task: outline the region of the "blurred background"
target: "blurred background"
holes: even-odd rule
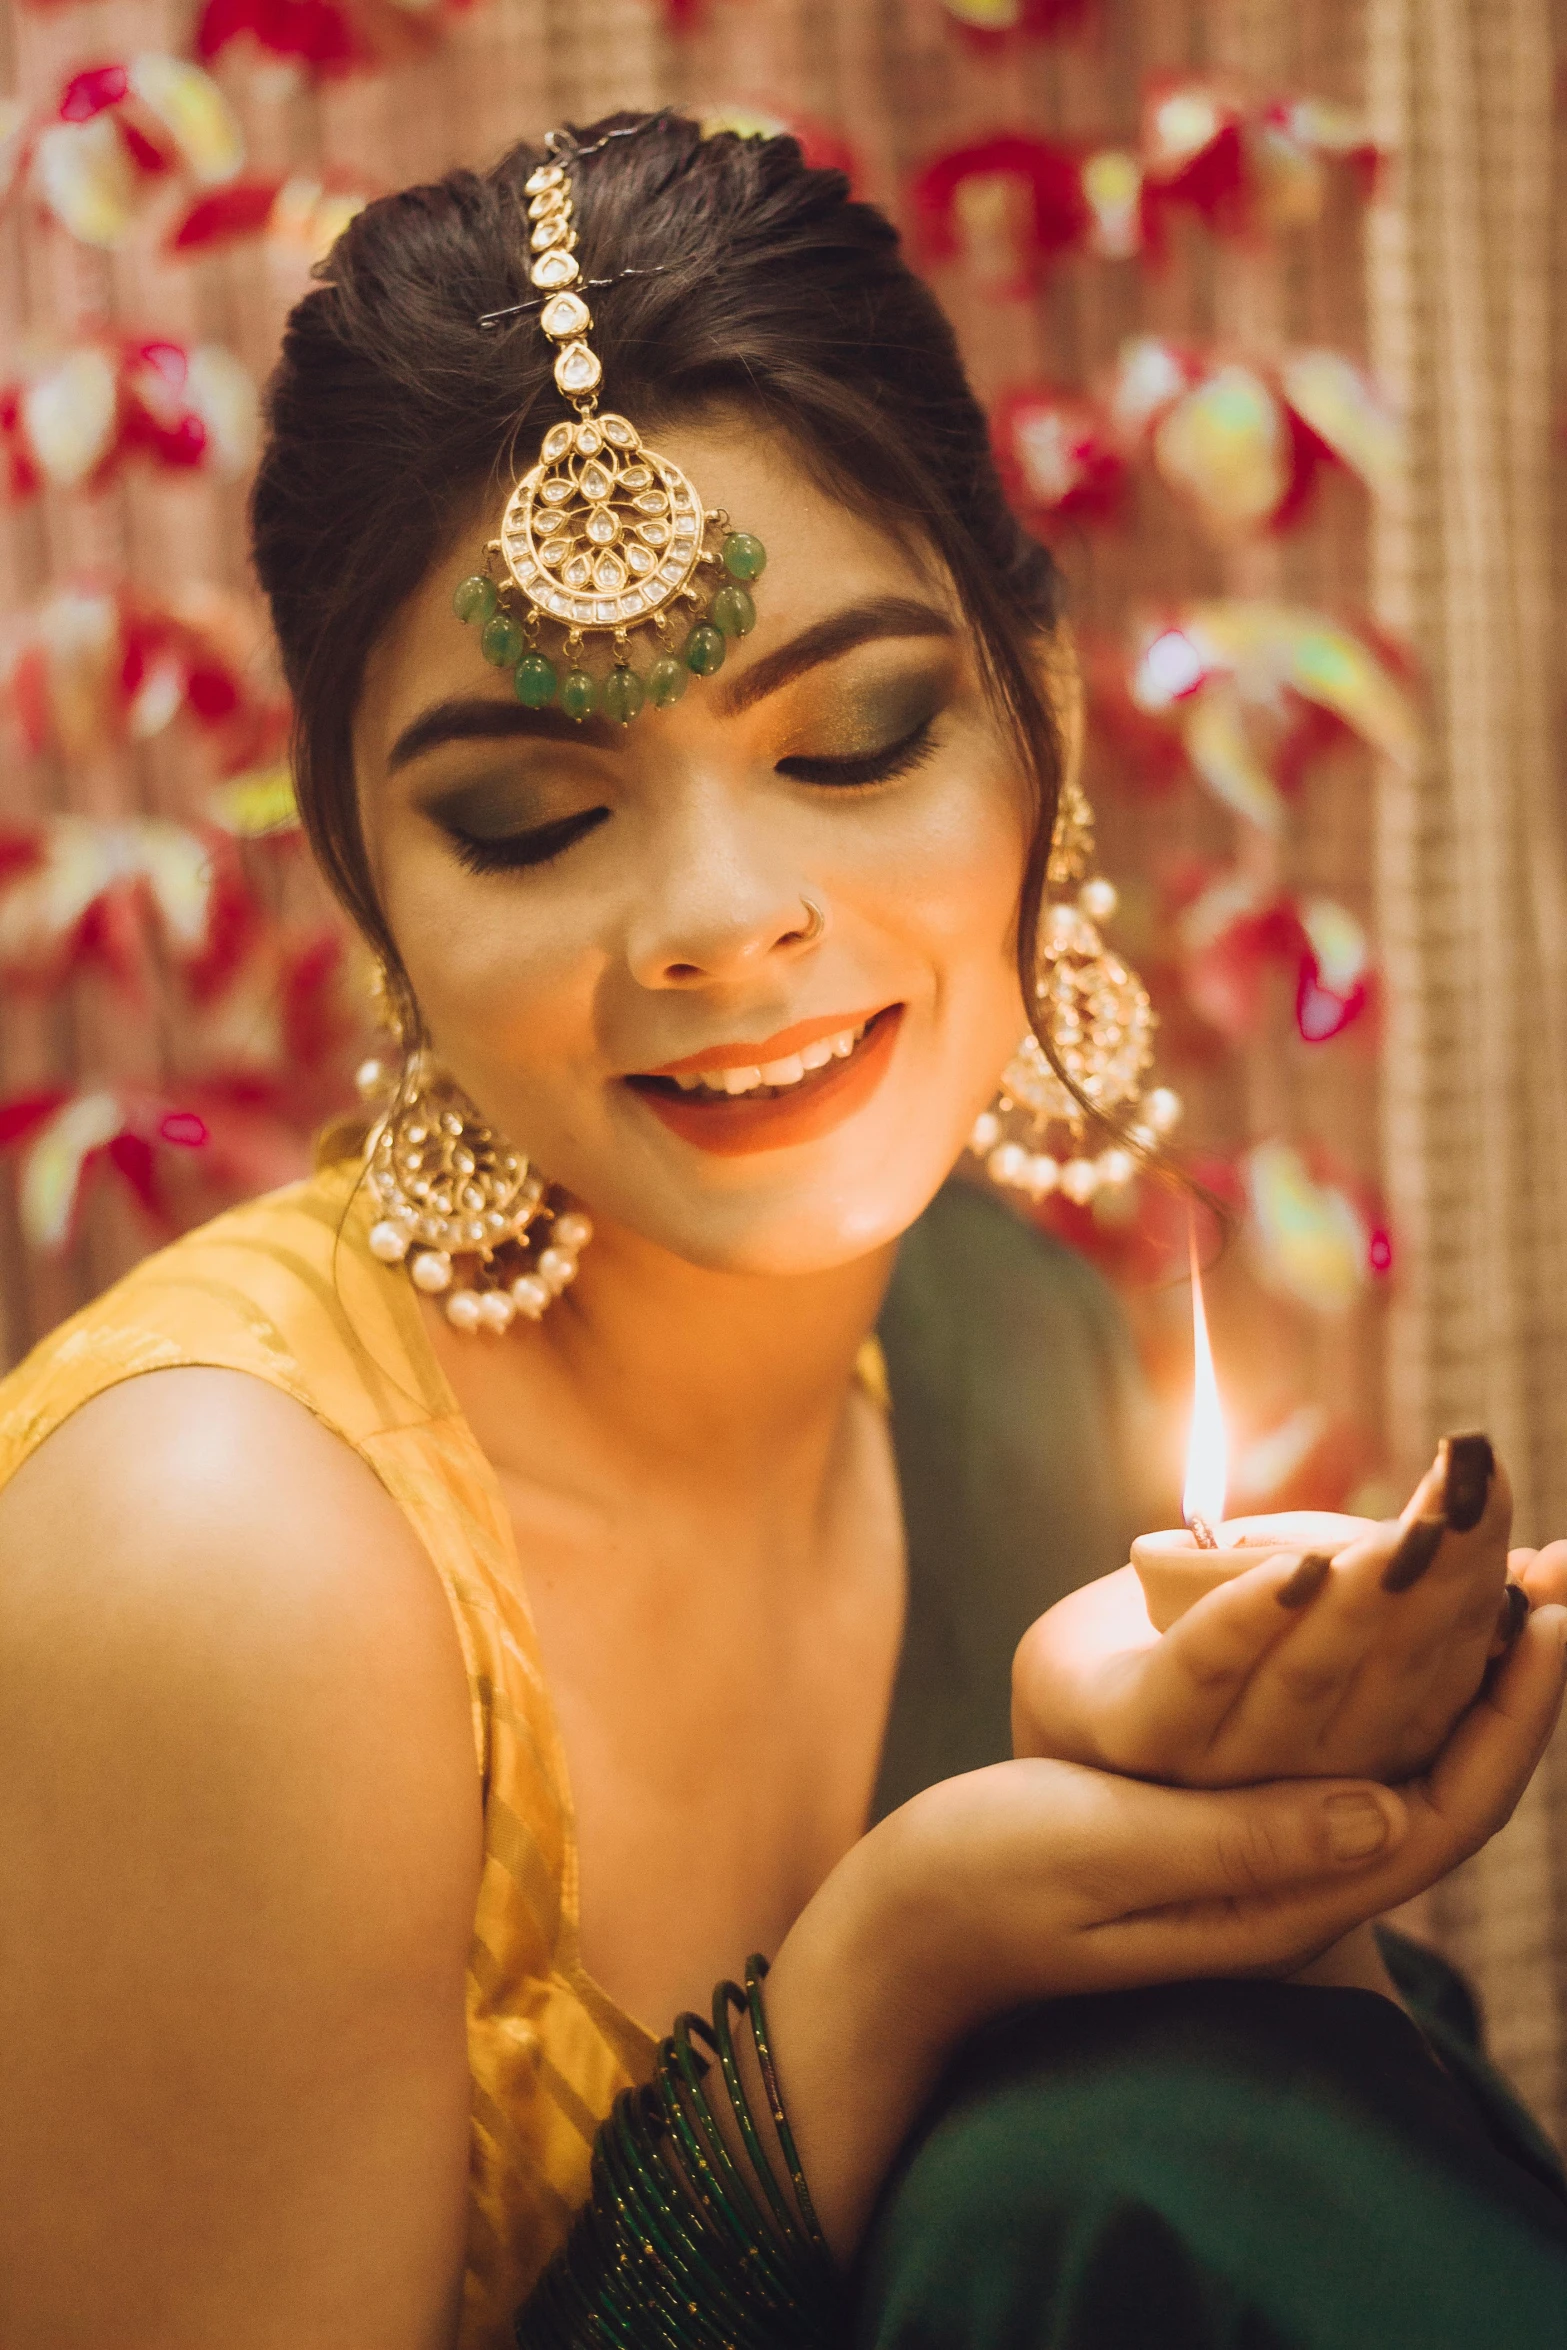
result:
[[[789,130],[896,218],[957,323],[1012,496],[1069,576],[1090,701],[1088,778],[1119,903],[1109,934],[1150,983],[1186,1162],[1232,1207],[1240,1235],[1210,1272],[1209,1307],[1234,1448],[1231,1511],[1309,1505],[1392,1512],[1445,1428],[1485,1425],[1512,1466],[1522,1540],[1567,1532],[1567,882],[1557,762],[1561,276],[1558,14],[1542,0],[609,0],[605,0],[12,0],[0,23],[0,1329],[6,1361],[171,1232],[307,1168],[311,1130],[345,1103],[372,1035],[364,962],[314,882],[291,811],[284,706],[246,565],[244,508],[261,382],[313,263],[364,198],[615,107],[679,106],[716,127]],[[1567,2120],[1567,1748],[1560,1747],[1504,1837],[1424,1904],[1417,1923],[1470,1968],[1501,2060],[1559,2134]],[[1191,1383],[1184,1208],[1142,1178],[1018,1202],[1098,1261],[1126,1298],[1177,1456]]]

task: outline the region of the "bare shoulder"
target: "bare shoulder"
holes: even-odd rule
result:
[[[413,1532],[365,1464],[293,1399],[239,1373],[187,1369],[147,1374],[94,1398],[41,1445],[0,1494],[0,1867],[12,1931],[0,1940],[0,2105],[24,2124],[0,2134],[0,2337],[66,2350],[113,2337],[129,2350],[223,2339],[235,2345],[447,2342],[461,2257],[468,2094],[462,1986],[480,1862],[479,1796],[462,1659],[440,1585]]]
[[[46,1440],[0,1492],[0,1620],[33,1641],[85,1611],[106,1664],[136,1622],[158,1620],[170,1670],[182,1648],[198,1652],[215,1623],[209,1605],[241,1611],[250,1633],[303,1631],[364,1646],[366,1664],[396,1648],[401,1631],[431,1633],[445,1618],[441,1592],[413,1531],[374,1476],[351,1448],[285,1392],[239,1372],[184,1367],[131,1378],[94,1397]],[[450,1629],[435,1651],[456,1653]]]

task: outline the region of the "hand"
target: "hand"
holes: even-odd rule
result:
[[[1426,1888],[1483,1844],[1508,1817],[1540,1757],[1560,1707],[1567,1650],[1567,1607],[1539,1609],[1428,1775],[1395,1792],[1361,1782],[1296,1783],[1223,1793],[1170,1790],[1050,1761],[1015,1761],[941,1783],[891,1815],[853,1849],[803,1911],[774,1961],[767,1999],[784,2092],[817,2208],[835,2252],[851,2254],[887,2168],[954,2044],[985,2019],[1030,2000],[1200,1976],[1291,1973],[1360,1924]]]
[[[1525,1602],[1506,1593],[1511,1492],[1483,1437],[1447,1441],[1400,1520],[1386,1522],[1327,1561],[1276,1555],[1208,1594],[1162,1636],[1153,1631],[1130,1567],[1072,1594],[1029,1629],[1014,1663],[1014,1746],[1019,1754],[1044,1754],[1187,1786],[1231,1786],[1293,1776],[1364,1775],[1397,1782],[1427,1765],[1478,1692],[1489,1663],[1516,1633]],[[1517,1555],[1525,1599],[1567,1598],[1567,1543]]]

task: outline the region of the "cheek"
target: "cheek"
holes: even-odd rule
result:
[[[933,1009],[950,1023],[980,1032],[969,1037],[969,1047],[983,1057],[993,1044],[1001,1056],[1012,1049],[1025,1021],[1014,956],[1016,913],[1028,843],[1028,817],[1021,790],[1002,769],[988,764],[932,780],[914,811],[904,810],[873,840],[859,884],[862,905],[927,963],[934,989]]]
[[[509,877],[468,875],[442,848],[419,846],[403,857],[388,857],[382,899],[437,1056],[478,1099],[491,1098],[495,1076],[504,1067],[510,1090],[521,1067],[544,1064],[563,1053],[579,1054],[591,1038],[593,1005],[603,957],[592,945],[592,932],[555,887],[529,885]]]

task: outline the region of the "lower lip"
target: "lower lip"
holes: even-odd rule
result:
[[[796,1086],[762,1098],[735,1095],[698,1103],[692,1096],[629,1082],[638,1099],[676,1135],[715,1155],[731,1156],[790,1147],[819,1139],[853,1116],[873,1094],[888,1067],[901,1024],[903,1005],[897,1005],[876,1016],[852,1054],[801,1080]]]

